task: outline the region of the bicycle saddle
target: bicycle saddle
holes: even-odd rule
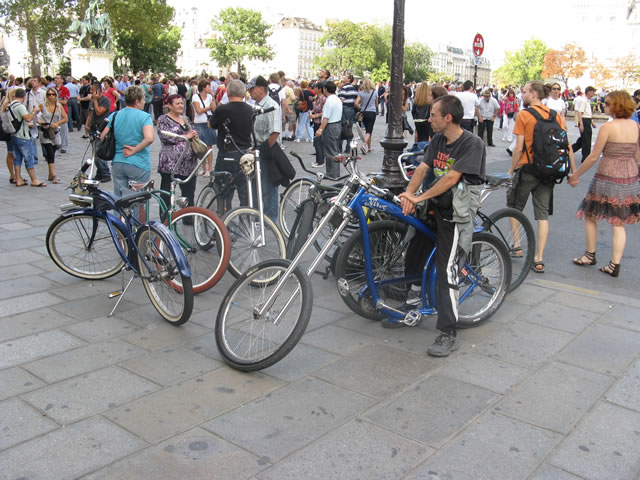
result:
[[[128,208],[136,203],[145,202],[152,198],[152,192],[143,191],[141,192],[126,196],[119,199],[115,203],[116,208],[121,209]]]
[[[499,174],[487,175],[486,176],[486,183],[493,186],[497,186],[505,183],[511,180],[511,176],[507,173],[497,173]]]

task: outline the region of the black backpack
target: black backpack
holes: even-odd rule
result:
[[[529,150],[525,144],[525,150],[529,163],[529,170],[544,180],[551,180],[557,183],[561,183],[564,178],[568,176],[570,172],[569,151],[569,145],[567,133],[557,122],[557,113],[551,109],[549,118],[545,119],[533,108],[527,108],[525,111],[529,112],[537,121],[533,133],[533,158],[529,158]]]
[[[279,98],[279,93],[282,89],[283,88],[281,85],[278,89],[272,88],[268,88],[269,94],[269,95],[276,103],[279,107],[281,104],[281,102]]]

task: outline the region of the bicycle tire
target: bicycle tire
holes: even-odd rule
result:
[[[522,284],[531,270],[534,258],[536,246],[536,239],[534,229],[530,221],[525,214],[518,210],[513,208],[503,208],[489,215],[488,220],[483,223],[484,230],[493,234],[504,242],[511,258],[512,268],[512,275],[509,289],[510,293]],[[522,257],[516,256],[517,251],[516,246],[521,246],[522,250]],[[513,219],[513,225],[510,219]],[[511,226],[517,224],[517,226]]]
[[[287,259],[293,259],[301,249],[314,228],[314,219],[316,210],[316,206],[314,200],[310,198],[305,200],[300,204],[296,218],[292,226],[290,234],[287,243]]]
[[[228,230],[231,242],[231,256],[228,265],[228,269],[235,278],[239,278],[248,269],[266,260],[273,259],[286,259],[286,245],[281,232],[274,222],[268,217],[264,215],[265,237],[266,244],[262,247],[258,247],[256,243],[259,237],[258,229],[260,218],[257,210],[246,207],[239,207],[229,211],[224,218],[224,223]]]
[[[511,275],[511,260],[507,248],[502,240],[489,233],[481,232],[473,234],[471,249],[464,269],[470,268],[481,277],[479,285],[473,286],[461,270],[459,285],[459,296],[464,299],[458,304],[458,318],[457,327],[462,328],[468,328],[476,326],[488,320],[502,304],[508,292]],[[472,288],[467,297],[462,297]]]
[[[136,235],[136,243],[138,250],[138,265],[143,285],[148,296],[153,306],[166,321],[176,326],[186,323],[189,319],[193,309],[193,291],[191,278],[183,275],[177,265],[176,255],[183,252],[174,252],[163,233],[153,226],[149,225],[142,225]],[[180,277],[179,283],[175,278]],[[178,283],[180,288],[175,288]]]
[[[95,217],[90,213],[78,213],[59,217],[50,225],[46,235],[46,245],[49,256],[58,267],[67,273],[76,277],[89,280],[97,280],[109,278],[115,275],[124,268],[125,263],[115,247],[113,238],[107,223],[103,218]],[[115,224],[113,225],[124,253],[128,256],[128,246],[127,235]],[[96,233],[91,247],[88,251],[86,246],[93,231],[94,220],[96,223]]]
[[[297,209],[304,199],[310,198],[309,193],[309,188],[315,184],[313,181],[306,178],[300,178],[294,180],[285,190],[282,194],[278,212],[278,222],[285,238],[289,237],[293,223],[297,214]]]
[[[196,206],[207,209],[220,217],[224,216],[226,210],[224,198],[220,194],[219,188],[215,182],[214,183],[210,183],[203,188],[196,201]]]
[[[377,310],[368,296],[362,296],[358,294],[367,284],[364,268],[364,256],[362,244],[362,230],[358,230],[341,246],[335,264],[335,275],[338,282],[346,282],[349,288],[347,293],[339,287],[343,301],[353,312],[363,317],[373,320],[381,320],[387,317]],[[407,231],[408,227],[405,223],[387,220],[372,222],[368,227],[371,250],[372,269],[375,280],[387,279],[397,277],[404,277],[406,252],[406,247],[399,248]],[[403,305],[406,300],[410,285],[405,282],[378,288],[378,293],[381,299],[388,305],[397,307]]]
[[[216,344],[221,355],[225,362],[235,369],[242,371],[252,371],[264,369],[278,362],[292,350],[301,338],[309,322],[313,304],[313,293],[310,279],[298,267],[293,271],[264,318],[257,318],[257,310],[269,296],[275,286],[275,282],[264,282],[262,277],[279,279],[289,266],[291,261],[276,259],[263,262],[251,268],[235,281],[224,297],[217,314],[215,329]],[[284,317],[275,325],[272,320],[288,302],[289,306]]]
[[[192,271],[191,278],[194,294],[199,294],[211,288],[220,281],[227,269],[231,253],[231,241],[226,227],[221,219],[209,210],[202,207],[187,207],[176,212],[171,218],[171,230],[181,246],[184,253],[187,258]]]

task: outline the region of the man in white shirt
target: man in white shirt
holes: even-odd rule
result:
[[[336,178],[340,176],[340,163],[334,162],[333,158],[340,153],[340,138],[343,109],[342,101],[336,94],[336,84],[332,81],[326,81],[324,88],[324,93],[326,100],[323,107],[321,124],[316,133],[316,137],[322,136],[322,141],[326,170],[327,175]]]
[[[578,150],[582,149],[582,162],[588,157],[591,152],[592,140],[592,113],[590,99],[595,95],[596,91],[594,87],[588,86],[585,90],[584,97],[576,97],[574,104],[574,110],[576,113],[576,120],[581,134],[577,141],[573,144],[572,148],[574,153]]]
[[[487,142],[488,146],[492,147],[494,146],[492,137],[494,121],[499,111],[500,107],[496,99],[491,94],[490,89],[484,89],[482,96],[482,100],[480,100],[477,108],[478,122],[478,135],[482,140],[486,128],[487,135]]]
[[[476,108],[479,102],[479,101],[473,87],[473,82],[468,80],[463,83],[463,92],[456,92],[455,95],[461,102],[463,106],[464,112],[463,118],[460,123],[461,127],[473,133],[474,125],[474,118],[476,115]]]

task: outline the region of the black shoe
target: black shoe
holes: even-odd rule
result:
[[[381,325],[383,328],[392,329],[401,328],[406,326],[406,324],[400,320],[395,319],[391,318],[385,318],[385,319],[381,321]]]
[[[511,155],[512,157],[512,153],[514,153],[508,148],[506,148],[506,150],[510,157]]]
[[[72,132],[74,131],[73,128],[71,128],[67,131]]]
[[[109,176],[104,176],[100,178],[100,182],[102,183],[106,183],[111,182],[112,178]]]
[[[495,147],[495,144],[488,144],[489,147]]]
[[[433,344],[428,348],[427,353],[432,356],[439,357],[444,357],[449,355],[453,351],[457,350],[458,347],[457,342],[457,338],[453,333],[442,332],[435,340]]]

